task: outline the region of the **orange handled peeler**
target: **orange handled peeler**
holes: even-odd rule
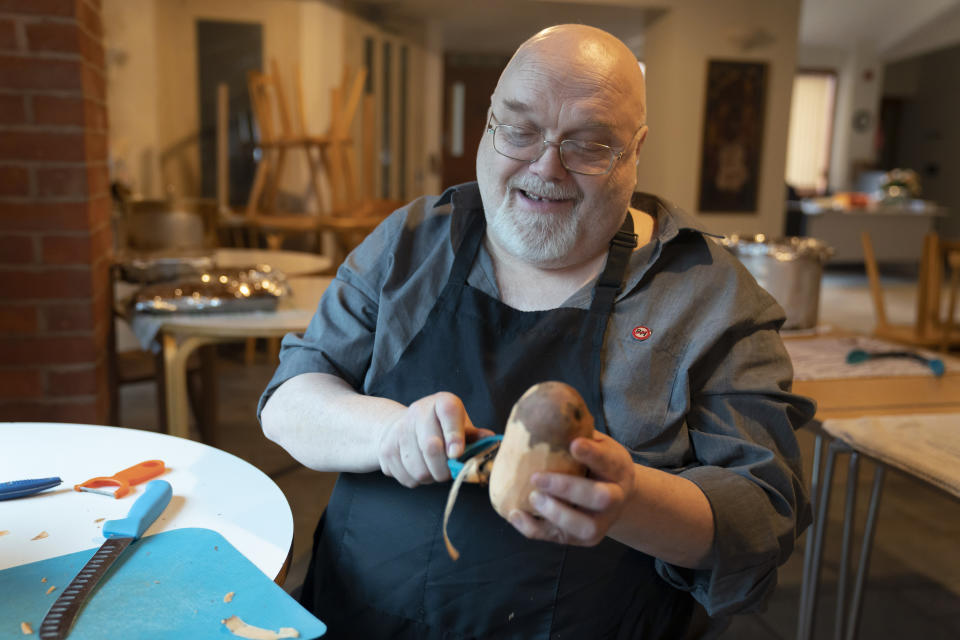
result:
[[[165,471],[165,463],[161,460],[148,460],[121,471],[109,477],[94,477],[80,484],[74,486],[74,490],[91,492],[112,496],[118,499],[128,494],[132,485],[138,484],[157,476]],[[117,486],[114,491],[96,489],[104,486]]]

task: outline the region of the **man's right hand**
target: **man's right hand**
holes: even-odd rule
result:
[[[467,442],[494,434],[491,430],[474,427],[461,400],[454,394],[447,392],[439,392],[415,401],[392,423],[382,431],[378,448],[378,458],[382,472],[409,488],[422,484],[449,480],[450,476],[447,460],[461,455]]]

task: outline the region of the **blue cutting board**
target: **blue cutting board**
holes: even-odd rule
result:
[[[184,528],[153,535],[132,543],[96,587],[83,606],[69,635],[69,640],[146,640],[178,638],[227,640],[235,637],[220,621],[236,614],[248,624],[276,631],[282,626],[298,629],[301,640],[309,640],[325,634],[325,625],[305,609],[215,531],[198,528]],[[20,631],[20,622],[29,622],[36,634],[49,607],[95,552],[95,548],[0,571],[0,638],[25,638]],[[235,593],[232,601],[226,604],[223,597],[230,591]],[[58,588],[50,594],[45,592],[53,584]]]

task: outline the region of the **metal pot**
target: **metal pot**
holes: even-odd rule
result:
[[[789,237],[769,241],[764,234],[750,235],[735,234],[723,239],[722,244],[736,255],[761,286],[769,292],[786,311],[785,329],[808,329],[816,326],[818,320],[820,287],[823,266],[833,253],[833,249],[815,238],[801,237]]]

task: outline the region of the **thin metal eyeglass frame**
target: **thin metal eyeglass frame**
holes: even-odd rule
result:
[[[557,146],[562,166],[569,172],[580,175],[597,176],[609,174],[612,170],[616,162],[620,160],[625,152],[637,135],[646,125],[645,123],[640,125],[626,146],[617,151],[615,147],[599,143],[591,143],[607,149],[610,153],[610,161],[606,170],[596,173],[589,173],[572,169],[567,165],[563,151],[563,142],[579,143],[577,140],[566,138],[556,141],[546,139],[541,132],[538,132],[542,140],[540,152],[533,158],[529,160],[510,156],[498,149],[495,143],[491,145],[498,154],[516,161],[532,164],[541,158],[549,145]],[[492,143],[496,141],[496,130],[501,127],[510,127],[534,130],[520,125],[512,125],[498,122],[494,124],[495,115],[491,112],[487,125],[487,131],[493,136]]]

